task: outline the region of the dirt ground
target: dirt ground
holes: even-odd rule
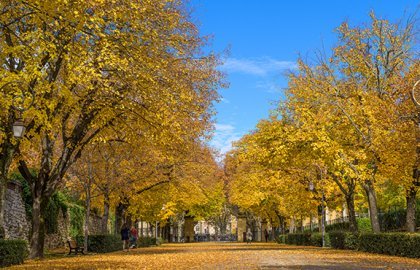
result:
[[[175,244],[166,244],[156,247],[134,249],[129,252],[116,252],[104,254],[95,254],[71,256],[60,254],[41,260],[29,260],[22,265],[12,267],[9,269],[420,269],[420,260],[350,251],[337,250],[326,248],[289,246],[272,243],[220,243],[209,242],[205,243]]]

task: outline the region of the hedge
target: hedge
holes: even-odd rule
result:
[[[88,251],[91,252],[102,253],[111,252],[115,251],[122,250],[123,245],[122,242],[121,237],[117,235],[89,235],[88,240]],[[83,245],[84,240],[84,236],[79,236],[75,238],[79,245]]]
[[[356,234],[345,231],[332,231],[325,235],[326,246],[330,246],[337,249],[347,249],[358,250],[368,252],[416,258],[420,258],[420,234],[400,233],[381,233],[377,234],[373,233],[366,233]],[[279,243],[297,245],[303,245],[322,246],[322,235],[319,233],[294,233],[296,234],[278,235],[275,240]]]
[[[28,249],[27,242],[23,240],[0,240],[0,267],[4,267],[16,264],[22,264],[27,257],[28,255]]]
[[[311,233],[295,233],[293,234],[288,234],[285,240],[286,244],[299,245],[311,245]]]
[[[372,228],[370,218],[366,217],[367,218],[358,218],[357,221],[358,227],[358,231],[361,233],[367,233],[372,232]]]
[[[391,231],[400,230],[405,228],[406,218],[406,209],[397,209],[399,210],[395,210],[384,213],[380,213],[379,216],[379,221],[381,229],[381,231]],[[420,211],[416,211],[416,216],[415,221],[418,227],[420,224]]]
[[[350,223],[348,222],[340,222],[342,223],[338,223],[327,225],[325,228],[326,232],[335,231],[349,231],[350,229]],[[369,218],[358,218],[356,219],[357,223],[359,232],[372,232],[372,230],[371,223]]]
[[[146,247],[154,245],[158,245],[159,243],[156,238],[152,237],[139,237],[137,241],[137,246],[140,247]]]
[[[312,233],[310,237],[311,245],[314,246],[322,247],[322,233]],[[325,235],[325,246],[330,246],[330,242],[329,235],[327,232]]]
[[[158,237],[156,241],[156,245],[160,245],[164,243],[167,243],[167,240],[163,239],[162,237]]]
[[[341,222],[343,223],[338,223],[332,224],[325,226],[325,230],[326,232],[335,231],[348,231],[350,226],[349,222]]]
[[[277,235],[275,238],[275,241],[280,244],[286,244],[286,239],[287,235],[283,234],[279,234],[281,235]]]
[[[358,249],[362,251],[391,255],[403,256],[405,257],[420,258],[420,234],[398,233],[381,233],[377,234],[371,233],[364,233],[359,236],[359,242]]]
[[[313,246],[322,246],[322,234],[320,233],[316,233],[312,232],[314,233],[301,233],[289,234],[285,235],[285,234],[278,235],[275,239],[277,243],[284,244],[302,245]],[[325,234],[325,242],[326,246],[330,246],[329,235]]]
[[[406,211],[405,209],[402,209],[398,210],[391,211],[384,213],[380,213],[378,217],[380,225],[381,231],[389,231],[398,230],[404,227],[405,226],[406,218]]]
[[[333,232],[329,232],[329,238],[331,247],[338,249],[357,249],[358,247],[358,240],[359,242],[358,234],[354,234],[350,232],[340,231],[331,231]]]

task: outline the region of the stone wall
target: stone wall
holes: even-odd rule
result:
[[[20,183],[16,181],[12,181],[7,184],[7,188],[5,200],[5,239],[23,239],[28,241],[31,228],[31,224],[26,217],[25,206],[22,197],[22,187]],[[58,228],[57,233],[50,234],[46,234],[44,245],[46,249],[52,249],[66,246],[66,243],[70,236],[69,234],[70,230],[70,214],[68,213],[63,214],[60,208],[58,216]],[[96,215],[91,215],[89,222],[89,230],[91,235],[97,234],[101,234],[101,217]]]
[[[101,229],[102,217],[97,215],[92,214],[90,217],[89,222],[89,234],[91,235],[95,235],[102,234]]]
[[[7,187],[5,203],[5,239],[26,239],[27,241],[30,229],[26,217],[25,207],[22,198],[22,187],[20,183],[16,181],[12,181],[7,184]]]
[[[44,245],[46,249],[53,249],[66,246],[66,243],[69,237],[70,223],[70,221],[68,213],[64,214],[62,212],[60,208],[58,215],[57,226],[57,232],[55,233],[50,234],[46,234],[45,237]]]

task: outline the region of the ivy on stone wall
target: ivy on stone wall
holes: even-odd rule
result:
[[[68,204],[69,197],[65,194],[61,192],[56,192],[50,199],[46,209],[46,213],[48,213],[45,218],[45,223],[46,233],[50,234],[57,233],[58,231],[58,223],[60,211],[63,216],[63,218],[66,218],[67,214]]]
[[[70,223],[70,230],[69,234],[73,239],[77,236],[83,235],[83,226],[85,215],[85,209],[83,206],[76,204],[71,204],[69,205]]]
[[[48,213],[45,218],[46,233],[50,234],[58,232],[58,225],[59,215],[61,211],[63,218],[70,218],[70,236],[74,237],[83,233],[84,212],[85,210],[81,203],[77,201],[67,194],[65,190],[56,192],[50,199],[45,212]],[[22,196],[25,206],[26,215],[28,220],[32,220],[32,204],[33,200],[30,186],[18,172],[16,172],[11,174],[10,178],[20,182],[22,185]],[[36,171],[31,171],[35,178],[36,174]]]
[[[28,220],[32,220],[32,202],[33,204],[31,189],[29,185],[26,181],[21,175],[20,173],[14,172],[16,173],[12,173],[11,177],[9,178],[15,180],[21,183],[22,187],[22,197],[25,207],[26,216]],[[33,171],[30,172],[35,176],[37,174]]]

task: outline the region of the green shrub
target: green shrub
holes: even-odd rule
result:
[[[349,223],[350,222],[341,222],[343,223],[339,223],[331,224],[326,226],[325,229],[326,232],[335,231],[348,231],[350,226]]]
[[[160,245],[164,243],[165,243],[166,240],[161,237],[158,237],[156,240],[156,245]]]
[[[370,218],[359,218],[357,219],[358,231],[361,233],[368,232],[372,232],[372,228]]]
[[[148,247],[153,245],[157,245],[160,244],[157,240],[156,242],[156,238],[152,237],[139,237],[137,241],[137,246],[140,247]]]
[[[311,234],[309,233],[296,233],[292,234],[288,234],[286,238],[286,244],[299,245],[311,245]]]
[[[406,209],[397,209],[384,213],[380,213],[379,216],[379,221],[381,229],[381,231],[391,231],[400,230],[405,228],[406,218]],[[420,224],[420,211],[416,211],[416,221],[415,221],[418,227]],[[419,205],[419,201],[418,200],[417,205]],[[419,206],[417,206],[417,209],[419,209]]]
[[[88,251],[90,252],[103,253],[116,251],[121,250],[123,245],[122,242],[121,237],[116,235],[89,235],[88,240]],[[75,238],[78,243],[78,245],[83,245],[84,238],[83,236],[79,236]]]
[[[359,240],[359,234],[352,233],[350,232],[346,232],[345,236],[345,240],[344,247],[346,249],[358,250]]]
[[[283,234],[279,234],[281,235],[277,235],[275,238],[276,242],[280,244],[284,244],[286,243],[286,239],[287,235]]]
[[[348,222],[343,222],[341,223],[337,223],[329,225],[328,224],[325,228],[326,232],[335,231],[349,231],[350,229],[350,223]],[[371,232],[372,230],[371,223],[369,218],[357,218],[357,223],[359,231],[360,232]]]
[[[22,240],[0,240],[0,267],[4,267],[16,264],[22,264],[27,257],[28,255],[28,249],[26,241]]]
[[[391,211],[384,213],[380,213],[379,216],[379,221],[381,229],[381,231],[388,231],[397,230],[402,228],[405,226],[406,210],[404,209],[401,209],[397,210]]]
[[[398,233],[381,233],[377,234],[371,233],[362,233],[359,238],[359,249],[363,251],[384,254],[402,256],[416,258],[420,258],[420,234]]]
[[[310,237],[312,247],[313,246],[323,247],[322,246],[322,233],[312,233]],[[326,232],[325,237],[325,246],[330,246],[330,243],[329,236]]]
[[[358,235],[350,232],[340,231],[331,231],[333,232],[329,232],[329,236],[331,247],[338,249],[358,249]]]

